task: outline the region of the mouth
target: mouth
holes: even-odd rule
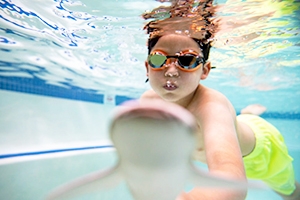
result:
[[[178,87],[176,84],[176,82],[168,81],[167,82],[163,87],[167,90],[171,90],[169,91],[177,89]]]

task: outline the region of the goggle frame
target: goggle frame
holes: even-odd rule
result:
[[[163,70],[166,68],[166,62],[167,62],[169,58],[177,58],[176,63],[179,67],[178,68],[183,71],[190,72],[194,71],[200,68],[200,63],[205,64],[205,59],[196,52],[192,50],[186,50],[176,53],[176,55],[166,55],[168,54],[161,50],[156,50],[152,52],[151,52],[148,57],[147,60],[149,64],[151,67],[151,69],[156,71]],[[180,57],[185,55],[188,54],[195,56],[194,57],[194,62],[188,66],[184,65],[180,62]],[[158,67],[151,62],[151,57],[155,55],[158,55],[165,56],[165,59],[159,67]],[[190,68],[191,65],[195,65],[195,67]]]

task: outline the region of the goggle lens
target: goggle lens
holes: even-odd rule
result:
[[[156,68],[161,68],[165,63],[167,59],[168,58],[164,55],[160,54],[153,54],[155,55],[151,55],[149,58],[149,62],[151,66],[151,67]]]
[[[168,56],[163,54],[159,52],[154,52],[154,53],[149,55],[148,60],[149,63],[152,68],[158,69],[163,67],[163,66],[166,62],[168,58],[177,58],[177,62],[181,68],[189,70],[192,69],[196,68],[199,64],[201,62],[203,63],[204,61],[202,57],[189,53],[184,54],[176,56]]]
[[[191,69],[196,67],[197,65],[197,60],[195,55],[187,54],[186,55],[180,56],[178,58],[178,62],[180,66],[186,69]]]

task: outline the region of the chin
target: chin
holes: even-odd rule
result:
[[[180,99],[177,95],[173,94],[172,94],[168,93],[170,94],[160,96],[165,100],[165,101],[175,103],[179,101]]]

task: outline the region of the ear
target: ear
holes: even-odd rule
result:
[[[147,61],[145,61],[146,73],[147,78],[148,77],[149,67],[149,65]]]
[[[211,69],[211,62],[206,62],[203,67],[201,76],[201,80],[205,80],[207,77]]]

